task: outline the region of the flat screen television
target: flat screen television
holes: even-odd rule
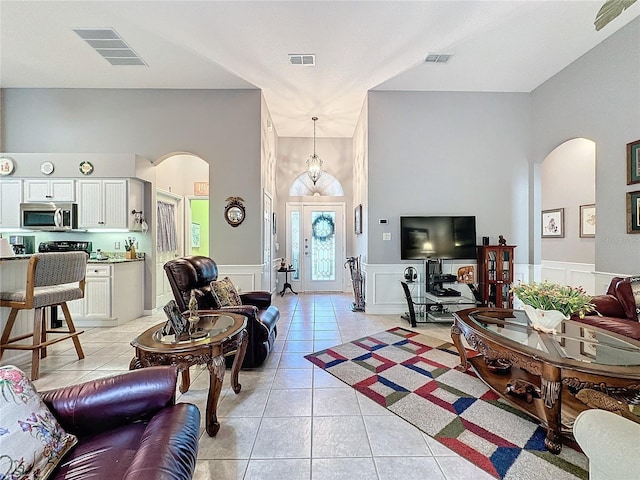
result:
[[[429,258],[440,259],[476,259],[476,225],[475,216],[401,216],[400,221],[401,260],[425,259]]]

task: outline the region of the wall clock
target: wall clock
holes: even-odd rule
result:
[[[54,166],[52,162],[46,161],[40,165],[40,171],[45,175],[50,175],[54,170]]]
[[[14,170],[14,160],[8,157],[0,157],[0,175],[4,176],[12,174]]]

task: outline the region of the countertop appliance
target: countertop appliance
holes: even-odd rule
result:
[[[59,252],[79,251],[83,251],[90,255],[92,248],[92,242],[84,241],[49,241],[45,242],[41,242],[38,248],[38,252],[42,253]]]
[[[24,254],[31,254],[35,253],[35,236],[15,235],[9,235],[9,242],[11,245],[15,254],[17,255]]]
[[[22,228],[33,230],[52,231],[68,231],[77,229],[78,215],[78,211],[77,204],[73,203],[20,203],[20,219]]]

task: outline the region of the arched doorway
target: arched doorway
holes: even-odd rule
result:
[[[155,264],[156,278],[156,307],[160,307],[173,298],[163,267],[166,262],[176,257],[188,255],[209,255],[209,164],[198,156],[187,153],[175,153],[164,156],[155,162],[155,206],[156,228],[154,232],[156,241],[156,260]]]
[[[586,138],[576,138],[567,141],[558,146],[543,160],[540,171],[541,175],[541,240],[542,279],[573,285],[582,285],[588,289],[593,285],[591,273],[595,265],[596,203],[595,181],[596,143]],[[555,232],[550,232],[548,223],[553,220]]]

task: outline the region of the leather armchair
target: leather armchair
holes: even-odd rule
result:
[[[239,294],[244,305],[220,307],[211,292],[210,283],[218,279],[218,271],[217,264],[210,258],[202,256],[189,256],[175,259],[167,262],[164,266],[178,308],[182,311],[187,311],[192,290],[195,291],[199,309],[210,309],[242,314],[247,317],[248,344],[242,368],[252,368],[260,366],[265,360],[272,349],[277,335],[277,323],[280,317],[280,313],[276,306],[271,305],[271,293],[264,291],[254,291]]]
[[[62,460],[50,477],[55,480],[79,478],[91,480],[105,479],[150,480],[182,480],[191,479],[195,469],[200,425],[200,412],[195,405],[187,403],[175,403],[177,367],[161,366],[132,371],[124,374],[48,391],[40,392],[41,398],[66,431],[78,436],[78,443]]]
[[[630,282],[630,278],[614,277],[611,281],[608,289],[605,295],[598,295],[593,297],[592,300],[600,317],[595,313],[588,315],[581,319],[577,316],[572,317],[574,320],[601,328],[638,340],[640,340],[640,323],[638,320],[638,314]]]

